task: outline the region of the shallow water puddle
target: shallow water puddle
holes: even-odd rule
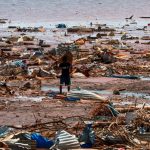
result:
[[[140,80],[145,81],[150,81],[150,77],[140,77]]]
[[[120,94],[121,97],[130,97],[141,98],[150,100],[150,94],[145,93],[141,93],[126,91],[121,91]],[[107,90],[87,90],[87,91],[102,95],[113,95],[113,91]],[[59,87],[53,87],[45,85],[44,84],[41,88],[42,91],[50,91],[59,92]],[[65,92],[67,92],[67,88],[65,86],[64,91]],[[77,89],[72,89],[75,90]]]
[[[16,101],[30,101],[37,102],[41,102],[43,98],[46,98],[44,97],[32,97],[28,96],[30,97],[26,96],[18,96],[13,99]]]
[[[131,92],[126,91],[119,93],[124,97],[132,97],[139,98],[146,99],[150,100],[150,94],[145,93],[141,93]]]
[[[59,86],[57,87],[53,87],[48,85],[44,85],[42,86],[41,87],[41,91],[46,91],[44,92],[48,91],[59,92]],[[64,88],[63,86],[63,91],[66,92],[67,92],[67,88],[66,87]]]

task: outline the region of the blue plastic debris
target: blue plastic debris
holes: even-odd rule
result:
[[[31,136],[31,140],[35,140],[37,145],[37,148],[49,148],[54,145],[54,143],[51,139],[50,141],[49,139],[42,136],[38,133],[32,133]]]
[[[79,140],[80,142],[84,142],[85,143],[80,146],[83,148],[91,148],[95,142],[95,133],[92,127],[92,124],[87,124],[83,131],[83,132],[80,137]]]
[[[50,92],[46,95],[49,97],[54,97],[59,93],[55,92],[52,92],[54,91]]]
[[[66,25],[64,24],[59,24],[55,26],[58,28],[66,28]]]
[[[74,97],[66,97],[65,100],[68,101],[76,101],[80,100],[80,98]]]
[[[93,145],[90,143],[84,143],[86,144],[82,144],[81,147],[82,148],[92,148]]]

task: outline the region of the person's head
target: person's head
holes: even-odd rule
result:
[[[67,57],[65,56],[62,58],[63,62],[67,62]]]

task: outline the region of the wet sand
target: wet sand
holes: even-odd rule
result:
[[[79,116],[83,116],[88,118],[90,113],[93,109],[93,106],[96,106],[97,103],[101,103],[101,101],[87,100],[82,100],[78,102],[68,102],[61,99],[57,99],[47,96],[46,93],[50,93],[52,91],[59,92],[58,86],[60,82],[57,80],[52,80],[49,82],[43,82],[42,84],[44,88],[43,93],[35,90],[29,91],[31,90],[24,91],[22,96],[5,97],[1,97],[1,101],[0,122],[1,125],[25,125],[34,124],[36,121],[36,119],[42,121],[40,122],[45,122],[53,119],[59,117],[67,118],[68,117]],[[124,89],[124,91],[129,91],[135,93],[145,93],[145,95],[150,95],[150,81],[140,82],[142,81],[136,80],[119,79],[111,78],[106,78],[97,78],[77,79],[73,79],[73,84],[72,89],[76,90],[75,89],[80,86],[81,89],[85,89],[97,93],[110,99],[112,99],[112,101],[117,108],[122,107],[132,107],[129,105],[134,105],[136,100],[137,106],[141,107],[146,102],[146,107],[150,105],[149,99],[143,99],[142,96],[136,97],[136,94],[131,94],[130,96],[120,95],[113,95],[114,90],[120,90]],[[64,87],[64,93],[66,90]],[[146,89],[145,91],[145,87],[147,87]],[[101,93],[97,91],[101,91]]]

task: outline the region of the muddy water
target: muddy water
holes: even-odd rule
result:
[[[26,23],[37,23],[37,24],[41,22],[57,22],[64,21],[62,22],[73,21],[85,21],[89,22],[90,21],[94,21],[98,20],[102,22],[105,20],[113,22],[119,22],[125,18],[131,16],[133,13],[136,18],[138,18],[141,16],[148,16],[150,15],[150,11],[149,7],[150,5],[150,1],[148,0],[95,0],[0,0],[0,17],[3,18],[7,18],[13,22]]]

